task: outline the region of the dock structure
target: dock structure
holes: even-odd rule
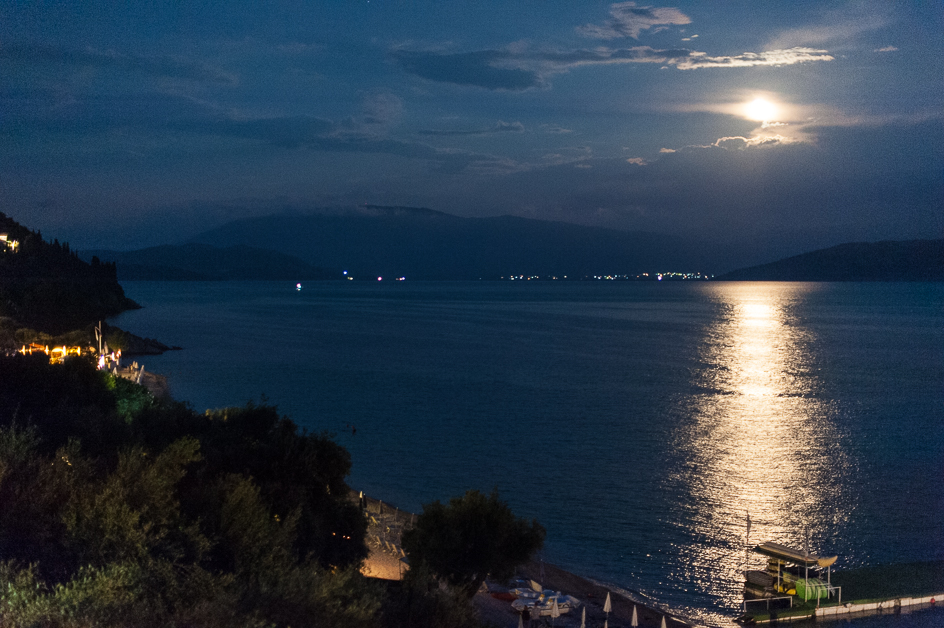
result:
[[[888,611],[894,612],[903,608],[918,606],[933,606],[940,600],[944,600],[944,592],[936,594],[918,597],[906,597],[892,598],[875,601],[850,602],[838,605],[826,605],[816,609],[814,613],[815,617],[831,617],[839,615],[858,613],[876,613]]]
[[[767,542],[754,547],[754,552],[767,557],[767,570],[746,570],[744,613],[738,620],[742,623],[757,624],[798,620],[816,617],[834,617],[843,615],[899,612],[903,609],[934,605],[944,600],[944,561],[856,569],[833,573],[831,569],[838,556],[822,557],[774,543]]]

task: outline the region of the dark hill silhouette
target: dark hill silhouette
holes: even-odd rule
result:
[[[13,319],[17,324],[52,334],[58,334],[84,327],[99,320],[139,306],[127,297],[117,280],[115,265],[93,258],[90,263],[81,260],[67,243],[45,242],[40,233],[31,231],[0,212],[0,233],[7,233],[10,240],[17,240],[20,246],[13,252],[5,246],[0,249],[0,316]]]
[[[773,281],[944,281],[944,240],[915,240],[911,241],[887,241],[872,243],[848,243],[795,256],[767,264],[732,271],[716,278],[722,280]]]
[[[513,274],[572,276],[678,270],[703,271],[701,253],[687,241],[659,234],[631,232],[509,216],[482,218],[464,218],[424,208],[366,206],[355,209],[323,210],[306,214],[280,214],[235,221],[196,236],[192,241],[217,246],[247,245],[279,251],[295,256],[315,266],[348,271],[355,276],[404,275],[412,279],[461,279],[496,278]]]
[[[220,248],[204,244],[191,243],[177,246],[166,245],[131,251],[84,251],[79,255],[89,260],[92,256],[117,264],[118,280],[286,280],[341,279],[341,272],[317,268],[291,255],[244,245]]]

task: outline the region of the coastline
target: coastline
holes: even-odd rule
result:
[[[627,628],[631,626],[633,610],[637,613],[638,626],[646,628],[660,628],[664,617],[667,628],[680,628],[694,625],[687,621],[636,602],[598,582],[572,573],[558,566],[549,563],[532,560],[517,570],[521,575],[527,578],[536,580],[546,587],[579,598],[586,610],[587,622],[602,625],[600,622],[607,621],[610,628]],[[571,624],[579,626],[581,610],[571,611],[568,623],[558,620],[555,625],[567,626]],[[610,594],[612,610],[608,615],[602,610],[608,593]],[[517,614],[511,611],[512,623],[503,623],[502,626],[517,626]]]
[[[518,568],[517,573],[519,577],[538,582],[544,587],[575,597],[581,601],[581,607],[555,620],[555,626],[579,626],[582,611],[585,607],[587,621],[597,623],[607,621],[610,628],[630,628],[634,609],[637,616],[638,626],[645,628],[661,628],[664,617],[666,628],[683,628],[693,624],[659,610],[643,605],[596,581],[573,573],[553,564],[536,560],[532,560]],[[400,545],[400,533],[412,524],[415,514],[401,510],[396,506],[351,490],[351,501],[361,501],[369,520],[368,531],[365,541],[370,552],[361,570],[363,576],[384,580],[400,580],[406,566],[404,553]],[[516,628],[520,617],[508,601],[493,598],[484,588],[473,597],[473,603],[482,620],[499,628]],[[173,400],[167,377],[141,368],[140,382],[156,399]],[[604,613],[603,608],[608,592],[611,598],[611,613]],[[132,379],[130,369],[124,376]]]
[[[519,577],[538,582],[545,588],[573,596],[581,601],[581,606],[555,620],[554,624],[563,628],[580,625],[582,609],[586,608],[587,623],[601,625],[607,620],[609,628],[627,628],[631,626],[633,610],[636,610],[638,626],[645,628],[661,628],[664,617],[666,628],[680,628],[694,625],[687,621],[636,602],[599,582],[577,575],[551,563],[532,560],[518,568],[517,573]],[[414,514],[399,509],[394,505],[351,491],[352,500],[361,502],[370,521],[366,540],[370,554],[363,564],[362,573],[368,577],[387,580],[399,580],[406,564],[400,560],[405,556],[399,544],[400,533],[413,522]],[[498,628],[517,628],[520,615],[512,609],[510,601],[493,598],[483,587],[473,598],[473,604],[483,621]],[[611,611],[608,615],[602,610],[608,593],[611,598]]]

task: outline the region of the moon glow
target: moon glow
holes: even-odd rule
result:
[[[776,119],[778,109],[775,104],[762,98],[757,98],[752,101],[744,105],[744,114],[748,119],[765,122],[772,121]]]

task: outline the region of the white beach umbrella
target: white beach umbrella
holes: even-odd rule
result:
[[[557,597],[554,597],[552,602],[551,613],[551,617],[556,619],[561,615],[558,603]]]
[[[635,604],[633,607],[633,611],[631,621],[631,626],[634,627],[638,627],[639,623],[638,624],[637,610]]]
[[[611,597],[609,591],[607,594],[603,609],[605,613],[608,613],[612,611]]]
[[[609,619],[605,620],[604,624],[604,628],[608,628],[608,620]]]
[[[519,616],[518,628],[524,628],[523,625],[523,617],[520,613]]]
[[[661,628],[667,628],[665,616],[663,616],[662,619],[661,624]]]
[[[584,606],[582,610],[582,617],[581,621],[580,628],[586,628],[586,607]]]

